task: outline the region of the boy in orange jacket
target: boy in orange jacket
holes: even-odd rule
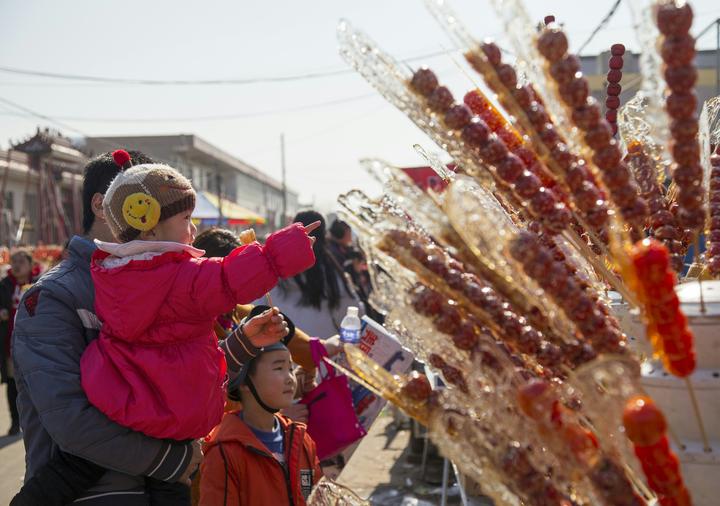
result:
[[[242,401],[243,411],[232,411],[225,414],[219,426],[215,428],[205,442],[204,457],[200,474],[200,506],[242,505],[263,506],[276,506],[281,505],[304,506],[313,486],[323,476],[316,453],[315,444],[307,433],[305,424],[294,422],[276,412],[291,405],[295,393],[296,383],[289,351],[282,342],[261,349],[260,354],[250,360],[228,387],[228,396]]]

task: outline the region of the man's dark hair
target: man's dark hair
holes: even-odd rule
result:
[[[115,177],[121,170],[113,159],[111,152],[106,152],[92,159],[86,164],[84,173],[82,199],[83,199],[83,233],[88,234],[93,225],[95,220],[95,216],[92,209],[92,201],[93,195],[97,193],[104,194],[107,190]],[[133,165],[152,163],[157,163],[152,158],[138,151],[132,151],[128,150]]]
[[[213,227],[203,232],[197,236],[193,244],[197,248],[205,250],[205,257],[224,257],[230,254],[233,250],[242,245],[239,239],[234,233],[229,230]]]
[[[338,240],[343,239],[347,232],[351,230],[351,227],[345,222],[341,220],[337,219],[333,221],[330,227],[329,232],[332,237]]]

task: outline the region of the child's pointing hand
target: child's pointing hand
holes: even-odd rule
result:
[[[315,243],[315,237],[311,236],[310,234],[319,227],[320,227],[321,223],[320,221],[316,221],[306,226],[305,225],[305,230],[306,234],[310,237],[311,243]]]

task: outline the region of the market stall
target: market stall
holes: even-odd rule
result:
[[[702,115],[697,115],[692,7],[681,1],[633,2],[642,17],[637,29],[642,46],[641,71],[644,83],[635,98],[621,107],[617,100],[624,48],[612,47],[606,114],[592,96],[562,27],[550,16],[538,25],[518,0],[491,1],[510,41],[513,60],[495,42],[479,42],[444,0],[427,0],[427,6],[475,72],[467,82],[480,81],[458,100],[432,69],[401,64],[349,21],[338,25],[339,50],[344,59],[451,157],[456,171],[447,171],[445,161],[417,145],[417,152],[449,186],[442,194],[418,190],[403,170],[381,160],[363,160],[362,165],[384,184],[384,195],[376,199],[354,190],[338,200],[368,254],[376,290],[372,302],[387,313],[386,324],[416,356],[441,375],[448,389],[434,390],[424,375],[394,376],[351,345],[346,347],[349,365],[336,367],[428,427],[432,439],[461,472],[477,481],[497,505],[662,505],[716,504],[720,463],[720,383],[719,281],[711,281],[720,271],[720,155],[715,153],[720,137],[720,97],[705,102]],[[316,492],[317,504],[358,503],[351,493],[324,487]]]

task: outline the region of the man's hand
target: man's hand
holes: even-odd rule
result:
[[[307,406],[303,404],[298,403],[292,405],[287,408],[281,410],[281,414],[290,418],[294,421],[303,423],[307,423],[309,412]]]
[[[296,369],[295,375],[297,380],[297,384],[296,397],[299,398],[303,397],[306,393],[314,389],[317,385],[315,379],[316,373],[310,372],[301,367]]]
[[[287,323],[277,307],[273,307],[247,321],[243,324],[242,331],[255,347],[260,348],[273,344],[281,340],[288,334],[289,330]]]
[[[6,309],[4,308],[0,310],[0,321],[5,321],[9,320],[9,311]]]
[[[322,342],[325,347],[329,357],[332,357],[337,354],[344,350],[344,343],[339,339],[341,338],[337,335],[329,338]]]
[[[203,458],[201,448],[201,444],[199,440],[196,440],[191,443],[192,455],[190,463],[178,480],[178,483],[182,483],[188,486],[192,486],[192,477],[197,470]]]

